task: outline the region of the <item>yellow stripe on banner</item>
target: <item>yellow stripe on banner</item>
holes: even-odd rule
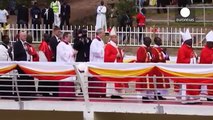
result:
[[[176,72],[169,70],[167,70],[162,68],[158,68],[161,70],[166,73],[171,74],[175,76],[184,77],[190,77],[195,78],[199,77],[197,78],[202,77],[207,77],[205,78],[209,77],[213,77],[213,73],[197,74],[199,73],[194,74],[196,73],[188,73],[180,72]]]
[[[26,72],[32,74],[39,74],[43,75],[41,74],[46,75],[75,75],[75,70],[62,71],[54,72],[49,72],[39,71],[24,67],[19,65],[19,67],[25,71]]]
[[[151,71],[154,67],[149,67],[144,69],[132,70],[116,70],[108,69],[104,69],[89,67],[88,70],[100,75],[111,76],[116,77],[131,76],[139,76],[139,75],[147,73]]]
[[[13,65],[11,65],[6,67],[0,68],[0,72],[1,74],[9,72],[14,69],[15,69],[17,65],[15,64]]]

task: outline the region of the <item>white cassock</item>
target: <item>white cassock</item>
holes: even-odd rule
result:
[[[74,54],[74,50],[69,42],[69,44],[64,43],[66,42],[61,41],[57,46],[56,61],[57,62],[70,63],[75,62]],[[70,78],[62,79],[65,81],[75,80],[75,77],[68,77]]]
[[[96,23],[96,29],[95,27],[96,30],[100,28],[104,28],[105,31],[107,31],[107,27],[106,16],[107,8],[104,6],[98,6],[97,10]]]
[[[11,59],[9,55],[8,50],[4,45],[0,45],[0,52],[1,50],[0,55],[0,61],[11,61]]]
[[[104,42],[102,40],[100,41],[96,38],[94,39],[93,39],[91,44],[90,47],[90,62],[104,62]]]
[[[56,58],[56,62],[61,62],[68,63],[75,62],[74,55],[74,50],[71,45],[72,44],[66,44],[65,42],[61,41],[57,46]]]
[[[75,62],[74,55],[74,50],[69,42],[67,45],[66,43],[62,41],[57,45],[56,54],[56,62],[66,63],[70,63]],[[66,78],[60,81],[69,81],[67,82],[59,82],[59,92],[69,92],[67,93],[59,93],[59,97],[75,97],[75,93],[72,92],[75,92],[75,83],[76,77],[71,76],[71,77]]]

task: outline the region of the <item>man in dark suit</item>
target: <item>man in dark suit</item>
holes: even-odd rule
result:
[[[18,28],[22,27],[23,28],[25,24],[28,29],[29,16],[29,12],[28,9],[25,5],[21,4],[23,5],[20,5],[18,9],[17,20]]]
[[[18,42],[17,40],[14,44],[14,60],[17,61],[30,61],[30,56],[27,51],[28,51],[27,48],[26,43],[27,45],[26,41],[27,35],[26,31],[20,31],[19,33],[19,37]],[[18,78],[18,85],[22,87],[18,87],[19,95],[22,96],[28,97],[33,95],[33,91],[35,91],[35,87],[31,87],[34,86],[34,82],[32,77],[24,75],[22,74],[26,74],[18,67],[17,69],[19,74],[20,74]],[[22,92],[24,91],[30,91],[30,93]],[[27,86],[32,86],[30,87],[25,87]],[[31,80],[33,81],[28,81]],[[21,98],[24,99],[26,98]]]
[[[49,42],[52,51],[53,53],[53,55],[52,62],[56,62],[56,50],[57,46],[60,41],[61,29],[59,27],[55,26],[53,30],[53,35],[50,39],[50,44]]]
[[[32,20],[33,29],[40,29],[41,19],[41,11],[37,4],[37,2],[35,2],[31,10],[30,9],[30,13]],[[37,38],[40,34],[40,32],[36,30],[32,30],[34,31],[34,36],[32,37]]]
[[[47,6],[46,4],[44,9],[42,9],[42,13],[43,23],[45,25],[45,29],[52,29],[52,28],[54,21],[54,13],[52,8],[48,7],[48,4]],[[50,32],[49,32],[50,35],[52,33]],[[46,33],[49,33],[48,32],[47,30]]]
[[[89,57],[90,45],[92,41],[88,36],[87,38],[87,32],[86,28],[85,28],[78,30],[76,37],[74,39],[74,43],[73,48],[77,51],[78,51],[77,55],[76,56],[76,62],[87,62],[89,61]]]
[[[50,38],[50,42],[49,42],[51,50],[52,50],[53,55],[52,62],[56,62],[56,55],[57,57],[56,50],[57,46],[59,43],[60,42],[61,30],[59,27],[55,26],[53,30],[53,37]],[[53,95],[54,96],[56,96],[54,97],[58,96],[57,91],[58,93],[58,84],[60,83],[56,82],[49,82],[48,86],[52,86],[49,88],[48,89],[49,91],[54,92]]]
[[[62,28],[65,24],[66,22],[66,24],[69,28],[70,23],[69,25],[70,15],[70,4],[69,6],[65,0],[64,2],[61,6],[61,27],[60,25],[61,29],[62,29]]]
[[[14,43],[14,60],[17,61],[29,61],[29,58],[27,58],[27,53],[25,45],[26,41],[27,35],[25,31],[20,31],[19,33],[19,37],[18,41]]]

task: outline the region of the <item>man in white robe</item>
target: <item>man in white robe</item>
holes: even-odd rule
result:
[[[102,39],[103,35],[104,37],[104,33],[103,29],[99,28],[96,32],[96,38],[92,40],[92,42],[90,46],[90,62],[104,62],[104,43]]]
[[[64,33],[63,38],[63,40],[59,43],[57,47],[56,62],[66,62],[70,63],[71,62],[75,62],[74,55],[74,50],[71,45],[70,43],[71,39],[71,33]]]
[[[105,2],[101,1],[101,5],[100,6],[99,5],[97,9],[96,24],[96,29],[95,27],[96,30],[100,28],[102,28],[106,31],[107,31],[107,27],[106,16],[107,9],[105,5],[104,7],[104,3]]]
[[[0,46],[0,52],[1,50],[0,55],[0,61],[11,61],[12,57],[12,49],[10,45],[10,40],[8,35],[3,35],[2,38],[2,44]]]
[[[56,58],[56,62],[65,63],[70,63],[75,62],[75,57],[74,59],[75,53],[75,52],[70,43],[71,41],[71,33],[67,32],[66,31],[63,35],[62,41],[57,45],[57,51]],[[58,96],[60,97],[64,97],[61,99],[71,99],[69,98],[74,99],[70,97],[75,97],[75,93],[72,92],[75,92],[75,88],[72,86],[75,86],[75,83],[73,82],[75,79],[75,77],[69,77],[62,80],[63,81],[68,81],[66,82],[59,82],[59,92],[68,92],[66,93],[59,93]],[[64,98],[65,97],[67,98]]]
[[[99,62],[103,63],[104,61],[104,43],[102,39],[105,34],[104,35],[104,30],[101,28],[99,28],[96,32],[96,38],[92,40],[92,42],[90,46],[90,62],[95,62],[95,63]],[[88,90],[90,94],[88,95],[91,97],[105,97],[106,95],[106,83],[104,83],[99,79],[95,77],[91,77],[87,80],[89,81],[88,86],[89,86]],[[99,94],[93,94],[93,92],[97,93]],[[98,88],[93,88],[95,87],[100,87]]]

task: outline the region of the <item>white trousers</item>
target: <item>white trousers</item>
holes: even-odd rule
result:
[[[60,27],[61,21],[60,16],[59,18],[59,14],[54,14],[54,26],[56,26]]]

